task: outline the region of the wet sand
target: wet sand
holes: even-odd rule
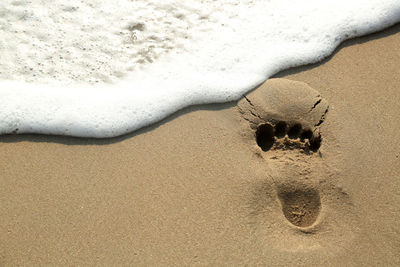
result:
[[[237,103],[192,107],[179,112],[163,122],[126,136],[107,140],[80,139],[54,136],[14,135],[0,137],[0,265],[277,265],[314,265],[395,266],[400,264],[400,135],[400,25],[382,32],[350,41],[342,45],[333,56],[319,64],[284,71]],[[312,146],[320,135],[320,146]],[[288,127],[281,132],[278,124]]]

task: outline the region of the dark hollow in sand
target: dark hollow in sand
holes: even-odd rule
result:
[[[300,134],[302,129],[302,125],[298,123],[295,124],[291,127],[290,128],[288,132],[288,137],[292,139],[296,139],[298,138]]]
[[[306,139],[311,140],[313,136],[313,132],[311,130],[307,129],[308,130],[305,130],[301,133],[300,138],[303,142]]]
[[[275,136],[279,138],[283,138],[286,134],[287,130],[287,126],[286,122],[282,121],[278,122],[275,126]]]
[[[259,125],[256,131],[256,141],[258,145],[263,151],[267,151],[272,148],[272,147],[274,143],[274,128],[269,124],[263,124]]]
[[[311,151],[317,152],[319,149],[321,145],[322,139],[321,135],[317,135],[319,136],[316,136],[310,140],[310,147],[309,147]]]

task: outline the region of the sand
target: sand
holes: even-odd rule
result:
[[[80,139],[53,136],[15,135],[0,137],[0,265],[269,265],[398,266],[400,262],[400,142],[398,130],[400,126],[400,25],[383,32],[345,42],[332,57],[320,63],[283,72],[236,103],[188,108],[160,123],[127,136],[106,140]]]

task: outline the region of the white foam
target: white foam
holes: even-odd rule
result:
[[[18,0],[0,4],[0,121],[0,134],[12,132],[54,134],[88,137],[111,137],[130,132],[160,120],[180,109],[189,105],[232,101],[240,98],[243,94],[282,69],[318,61],[332,53],[339,43],[346,39],[380,30],[400,21],[400,0],[297,0],[242,0],[200,1],[196,0],[108,1],[55,1],[50,4],[41,0]]]

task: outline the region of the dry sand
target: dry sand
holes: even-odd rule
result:
[[[329,59],[319,64],[290,70],[276,76],[283,79],[271,80],[236,103],[187,108],[163,122],[128,136],[107,140],[92,140],[45,136],[0,136],[0,265],[289,265],[319,265],[398,266],[400,262],[400,65],[400,25],[383,32],[347,42]],[[285,123],[291,129],[288,136],[283,136]],[[301,133],[304,140],[294,138]]]

